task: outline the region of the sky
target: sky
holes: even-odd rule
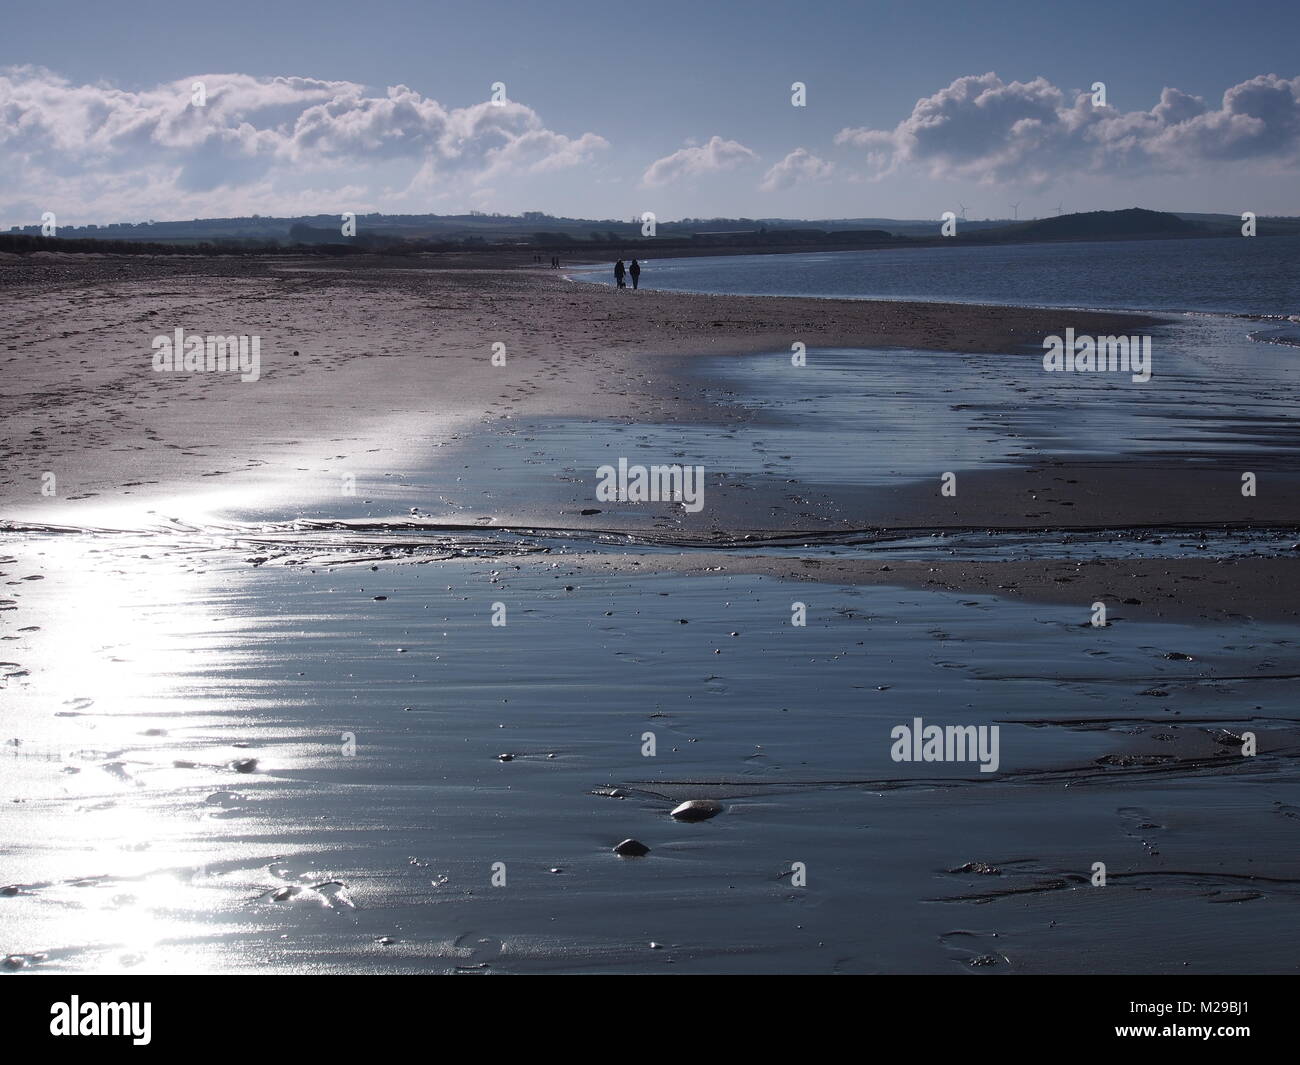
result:
[[[932,218],[963,207],[969,219],[1136,207],[1187,211],[1300,215],[1300,6],[1295,0],[1010,2],[761,0],[597,4],[562,0],[405,0],[185,3],[9,0],[0,19],[0,227],[37,224],[51,210],[62,225],[258,214],[524,212],[629,220],[651,210],[657,217]],[[805,85],[804,106],[793,105],[795,82]]]

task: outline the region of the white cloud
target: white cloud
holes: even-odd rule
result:
[[[800,183],[828,179],[834,172],[834,165],[800,147],[789,153],[766,172],[760,185],[763,191],[777,191],[791,188]]]
[[[652,163],[641,178],[644,186],[662,186],[685,178],[731,170],[746,163],[756,161],[758,157],[752,150],[733,140],[727,140],[715,135],[705,145],[683,148]]]
[[[1269,73],[1228,88],[1219,107],[1211,109],[1204,100],[1173,88],[1164,88],[1159,102],[1148,111],[1122,112],[1110,106],[1094,106],[1090,92],[1070,95],[1041,77],[1028,82],[1004,82],[994,73],[958,78],[945,89],[917,101],[910,115],[891,130],[843,128],[835,143],[863,148],[872,169],[881,175],[909,165],[925,169],[930,176],[988,182],[1015,179],[1027,184],[1042,183],[1061,174],[1113,172],[1189,173],[1206,163],[1225,162],[1291,165],[1300,157],[1300,77],[1288,80]]]
[[[256,77],[239,74],[198,75],[136,93],[101,85],[76,85],[45,69],[28,66],[0,70],[0,150],[7,162],[0,180],[0,206],[9,212],[70,202],[81,215],[119,218],[143,213],[163,217],[319,209],[339,201],[354,209],[371,208],[396,171],[405,170],[404,186],[421,173],[457,183],[468,196],[481,182],[497,177],[535,173],[587,164],[609,144],[594,132],[571,137],[547,128],[537,113],[519,102],[481,103],[453,109],[399,84],[378,95],[355,83],[296,77]],[[190,86],[198,80],[206,86],[206,106],[193,105]],[[316,204],[304,205],[309,191]]]

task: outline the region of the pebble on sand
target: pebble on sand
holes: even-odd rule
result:
[[[244,758],[235,760],[229,763],[230,767],[236,771],[242,773],[251,773],[255,771],[258,765],[258,759],[254,758]]]
[[[629,856],[636,857],[643,856],[649,853],[650,848],[637,840],[629,838],[622,841],[613,848],[615,852],[621,856],[627,857]]]
[[[723,811],[722,804],[709,798],[685,801],[671,811],[671,816],[675,819],[683,821],[700,821],[710,819]]]

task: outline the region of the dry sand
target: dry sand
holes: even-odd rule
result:
[[[104,261],[70,256],[54,278],[45,262],[25,264],[35,283],[11,262],[3,323],[7,352],[0,360],[6,380],[0,424],[0,513],[31,502],[43,471],[53,470],[68,487],[62,496],[117,495],[146,483],[158,492],[182,491],[254,466],[265,476],[295,466],[303,448],[326,441],[354,446],[394,431],[414,437],[427,426],[533,415],[594,415],[668,421],[714,416],[656,370],[660,357],[786,350],[797,340],[811,346],[913,347],[943,351],[1014,353],[1060,327],[1060,315],[1051,311],[906,303],[698,296],[643,291],[634,295],[571,282],[551,271],[511,270],[490,259],[476,268],[411,267],[409,262],[189,260]],[[150,341],[180,325],[190,332],[262,336],[262,377],[254,386],[225,375],[153,373]],[[1078,314],[1071,321],[1105,333],[1147,321],[1133,316]],[[494,343],[505,344],[506,366],[491,365]]]

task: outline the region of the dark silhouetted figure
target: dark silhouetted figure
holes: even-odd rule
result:
[[[625,267],[621,259],[616,262],[614,269],[614,274],[618,288],[622,289],[626,287],[625,278]]]
[[[635,291],[638,288],[639,278],[641,272],[641,268],[635,257],[631,262],[629,271],[632,283],[632,286]]]

